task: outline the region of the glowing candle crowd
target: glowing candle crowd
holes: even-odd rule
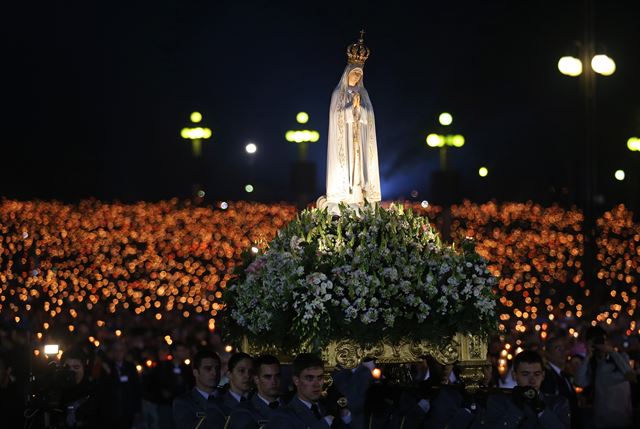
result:
[[[251,248],[264,248],[277,231],[296,215],[295,207],[283,204],[218,203],[213,207],[202,207],[174,200],[155,203],[120,204],[85,201],[73,206],[56,202],[24,202],[5,200],[0,205],[0,318],[32,332],[40,342],[54,327],[66,335],[91,335],[93,344],[99,345],[101,329],[117,337],[140,320],[177,327],[195,318],[212,332],[216,329],[216,317],[222,306],[221,295],[244,251]],[[638,297],[637,275],[640,271],[640,224],[633,222],[632,213],[621,205],[607,212],[597,221],[596,283],[591,285],[585,275],[583,216],[580,210],[545,207],[532,203],[474,204],[466,202],[446,210],[426,204],[410,203],[414,211],[430,216],[436,226],[449,225],[453,242],[469,236],[476,241],[478,252],[490,261],[490,268],[500,279],[497,295],[500,302],[499,329],[504,334],[535,334],[544,340],[550,326],[560,321],[577,335],[581,326],[599,322],[615,325],[630,332],[640,329],[635,320]],[[590,299],[596,288],[604,288],[607,301],[599,306]],[[80,329],[80,321],[92,327]]]

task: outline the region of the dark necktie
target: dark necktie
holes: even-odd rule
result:
[[[573,384],[569,375],[569,374],[564,371],[561,371],[561,378],[563,379],[567,386],[569,390],[569,391],[573,392],[574,390]]]
[[[277,401],[273,401],[268,404],[269,408],[273,409],[277,409],[279,406],[279,401],[275,400]]]
[[[322,418],[318,405],[315,403],[311,405],[311,410],[315,417],[318,420]]]
[[[215,398],[214,394],[210,394],[207,399],[208,402],[211,403],[215,403],[216,401],[216,396]]]
[[[240,396],[240,401],[241,403],[247,401],[247,398],[244,396]]]

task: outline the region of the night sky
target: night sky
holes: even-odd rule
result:
[[[580,203],[584,165],[584,99],[579,80],[561,75],[556,68],[559,57],[572,53],[583,32],[583,1],[426,1],[420,7],[401,2],[316,2],[155,0],[122,2],[90,1],[25,2],[2,9],[4,83],[0,197],[73,201],[84,198],[129,201],[190,197],[194,181],[200,182],[210,201],[225,199],[290,200],[289,167],[298,155],[296,146],[283,140],[285,131],[296,126],[295,113],[306,110],[311,118],[306,127],[320,131],[321,139],[310,148],[309,157],[318,163],[317,195],[323,194],[329,101],[346,63],[345,49],[365,28],[365,44],[372,50],[363,77],[375,110],[384,199],[409,197],[412,190],[418,190],[417,200],[429,199],[432,173],[439,168],[438,150],[426,147],[425,136],[436,127],[438,114],[446,110],[454,115],[453,131],[465,135],[466,146],[449,151],[450,166],[462,176],[462,196],[476,201],[532,199],[542,203]],[[640,153],[627,151],[626,140],[640,133],[640,1],[596,1],[595,26],[596,48],[614,58],[618,68],[614,76],[596,78],[597,182],[607,208],[620,201],[637,205],[640,192]],[[178,135],[194,109],[201,112],[214,137],[203,143],[203,158],[194,161],[189,144]],[[617,183],[612,174],[619,167],[627,172],[627,180]],[[243,149],[250,140],[259,146],[253,159]],[[477,169],[484,165],[491,171],[487,179],[479,179]],[[249,196],[242,188],[251,182],[257,190]]]

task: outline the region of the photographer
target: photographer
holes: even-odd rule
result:
[[[513,375],[517,384],[510,393],[499,393],[488,396],[486,412],[477,416],[471,428],[530,429],[570,429],[570,414],[568,401],[564,398],[556,395],[547,395],[539,391],[545,375],[542,358],[536,351],[526,350],[515,356],[513,364]]]
[[[69,369],[73,374],[73,378],[71,382],[61,390],[61,404],[62,418],[59,427],[70,428],[94,428],[98,426],[98,401],[94,384],[89,378],[87,371],[87,358],[83,351],[79,349],[73,349],[64,353],[61,360],[64,367]]]
[[[629,364],[629,360],[626,354],[617,352],[607,341],[607,333],[600,327],[596,326],[588,329],[586,335],[588,354],[578,369],[575,381],[578,386],[589,388],[593,406],[590,420],[593,427],[598,429],[611,428],[628,428],[632,427],[633,412],[631,400],[631,389],[630,382],[635,382],[636,377]]]

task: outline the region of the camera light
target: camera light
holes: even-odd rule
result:
[[[44,353],[47,355],[54,355],[58,354],[59,350],[59,346],[56,344],[48,344],[44,346]]]

